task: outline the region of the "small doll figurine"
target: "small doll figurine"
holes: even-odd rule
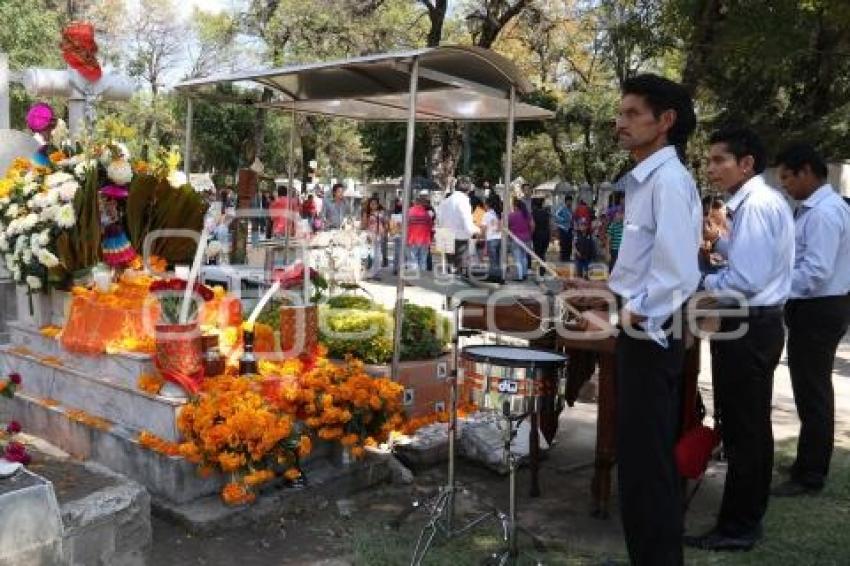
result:
[[[131,244],[124,229],[120,207],[120,202],[128,197],[128,189],[117,185],[107,185],[101,189],[101,223],[103,227],[103,240],[102,245],[104,262],[108,265],[115,268],[125,268],[138,256]]]

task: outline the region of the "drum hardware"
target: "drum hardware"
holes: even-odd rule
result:
[[[512,453],[511,446],[523,421],[539,409],[541,394],[541,384],[544,369],[555,367],[562,373],[567,357],[560,354],[543,350],[510,346],[471,346],[464,349],[464,357],[474,363],[474,370],[471,378],[475,387],[474,396],[480,407],[490,409],[499,414],[506,426],[499,426],[503,432],[503,460],[509,471],[509,513],[498,512],[497,517],[500,521],[505,549],[492,557],[492,562],[501,566],[516,563],[519,556],[518,534],[521,529],[517,519],[517,493],[516,480],[520,459]],[[558,392],[563,391],[564,379],[562,374],[558,379]]]
[[[411,566],[419,566],[427,554],[438,533],[448,540],[459,537],[469,532],[484,521],[499,517],[492,511],[476,517],[460,528],[455,528],[455,498],[458,492],[455,480],[455,463],[457,420],[458,390],[459,382],[463,381],[463,371],[459,364],[460,338],[477,335],[481,331],[469,329],[461,329],[459,312],[461,307],[458,303],[453,309],[454,313],[453,356],[454,366],[449,378],[450,386],[450,399],[448,433],[448,475],[446,485],[441,487],[434,500],[425,506],[430,509],[429,519],[419,535],[411,560]]]

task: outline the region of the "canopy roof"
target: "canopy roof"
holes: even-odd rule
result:
[[[408,116],[409,80],[413,58],[419,58],[419,73],[417,107],[417,121],[506,121],[509,117],[509,93],[512,85],[518,94],[531,92],[532,86],[512,62],[491,50],[468,46],[443,46],[396,53],[365,56],[351,59],[221,75],[184,81],[175,88],[196,96],[213,95],[215,85],[249,82],[273,89],[279,95],[265,106],[312,114],[317,114],[371,121],[405,121]],[[516,103],[515,120],[538,120],[553,117],[550,111],[524,103]]]

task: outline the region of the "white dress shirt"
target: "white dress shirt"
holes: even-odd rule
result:
[[[701,204],[693,177],[679,160],[674,148],[668,145],[642,161],[628,175],[625,184],[625,214],[622,241],[617,260],[609,281],[609,288],[625,300],[625,308],[634,313],[648,317],[643,327],[661,345],[667,345],[660,327],[697,288],[700,277],[698,258],[702,227]]]
[[[850,208],[829,184],[825,184],[801,203],[796,215],[795,226],[796,251],[791,292],[792,298],[808,298],[846,295],[850,290]]]
[[[741,293],[749,306],[772,306],[784,304],[789,296],[791,288],[791,276],[794,263],[794,222],[790,207],[782,195],[766,183],[760,174],[743,184],[727,203],[727,209],[732,217],[732,222],[729,237],[718,242],[714,249],[729,260],[727,266],[716,273],[705,276],[704,285],[706,290],[714,292],[728,292]]]
[[[467,240],[480,230],[474,224],[470,202],[468,196],[462,191],[456,190],[447,198],[442,201],[437,210],[437,219],[438,225],[442,228],[446,228],[452,231],[455,240]]]

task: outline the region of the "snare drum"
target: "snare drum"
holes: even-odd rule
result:
[[[510,415],[524,415],[537,410],[542,393],[543,377],[545,371],[561,371],[567,359],[565,355],[545,350],[523,347],[486,345],[484,346],[470,346],[463,349],[462,354],[463,358],[470,362],[468,372],[464,379],[471,385],[473,402],[481,409],[487,409],[505,412],[506,406]]]

